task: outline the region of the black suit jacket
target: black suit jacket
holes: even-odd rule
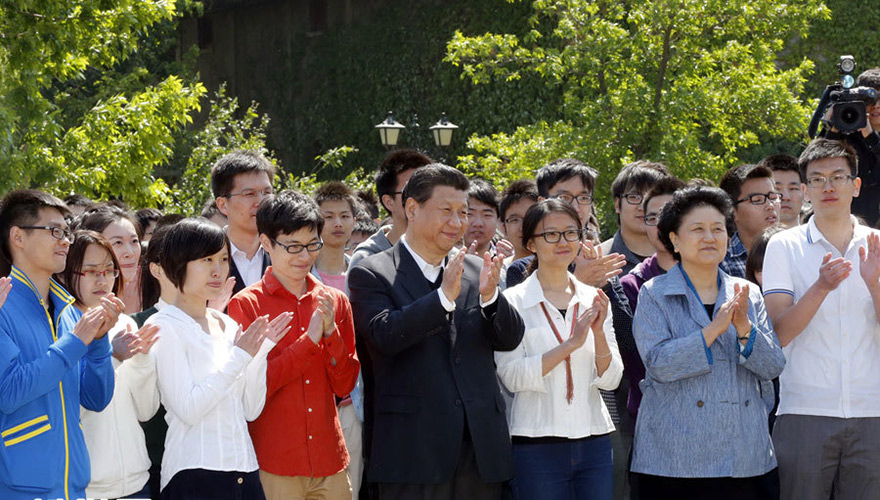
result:
[[[440,300],[406,248],[400,242],[392,248],[367,258],[349,271],[348,281],[359,344],[367,349],[371,360],[365,394],[368,425],[373,429],[368,477],[373,482],[430,484],[449,481],[453,478],[467,421],[481,478],[486,482],[500,482],[513,476],[511,445],[503,400],[497,381],[494,359],[494,350],[511,350],[518,346],[524,333],[524,322],[500,293],[494,304],[484,309],[480,306],[479,279],[482,261],[472,255],[466,258],[460,293],[453,313],[447,313]]]
[[[236,265],[234,259],[230,258],[229,257],[230,275],[236,279],[233,290],[233,296],[248,286],[244,281]],[[267,252],[263,252],[263,261],[261,271],[261,276],[271,264],[270,256]]]

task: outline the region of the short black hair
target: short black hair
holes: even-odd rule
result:
[[[134,215],[140,228],[139,234],[145,234],[150,223],[155,223],[163,216],[162,212],[154,208],[144,208],[136,211]]]
[[[432,159],[423,153],[413,149],[400,149],[388,153],[378,168],[375,178],[376,193],[379,199],[379,203],[388,211],[381,198],[386,194],[390,195],[396,190],[399,174],[406,171],[418,168],[434,163]]]
[[[871,68],[861,73],[857,78],[857,86],[865,86],[880,90],[880,68]]]
[[[777,226],[766,227],[753,242],[748,251],[746,263],[746,279],[753,283],[758,284],[756,277],[756,273],[761,272],[765,256],[767,245],[772,236],[784,230],[784,228]]]
[[[371,191],[363,190],[359,190],[355,192],[362,209],[366,212],[369,217],[373,219],[378,219],[380,216],[379,201],[376,196]]]
[[[507,212],[512,205],[523,199],[527,199],[532,201],[532,203],[536,203],[539,197],[536,183],[532,180],[526,179],[520,179],[509,184],[506,189],[502,192],[499,207],[499,217],[503,223],[506,218]]]
[[[57,209],[63,217],[69,215],[69,209],[63,201],[54,196],[39,190],[29,189],[10,191],[0,202],[0,250],[3,258],[0,267],[0,275],[7,276],[11,272],[12,258],[11,249],[9,245],[9,232],[12,227],[19,226],[31,225],[39,219],[41,210],[45,208]]]
[[[144,252],[142,254],[141,273],[140,277],[141,283],[141,303],[143,308],[146,309],[156,304],[161,296],[161,289],[160,284],[150,271],[150,264],[154,263],[161,266],[160,258],[165,249],[164,245],[165,237],[173,226],[178,222],[184,218],[178,214],[166,214],[163,218],[158,221],[152,237]]]
[[[827,158],[844,158],[850,167],[851,175],[858,176],[858,156],[854,149],[844,141],[833,140],[821,138],[817,138],[810,142],[798,159],[798,167],[800,172],[801,180],[805,182],[806,178],[806,173],[809,163]]]
[[[215,198],[228,196],[233,189],[235,177],[242,174],[259,173],[266,173],[271,183],[274,179],[275,171],[274,165],[260,153],[256,151],[236,150],[221,157],[212,168],[210,174],[212,192]]]
[[[653,184],[670,175],[668,168],[663,163],[652,162],[644,160],[638,160],[624,166],[615,178],[611,186],[613,198],[620,198],[629,191],[634,190],[643,193],[650,189]]]
[[[650,200],[658,196],[671,195],[680,190],[685,188],[687,184],[682,180],[674,176],[670,175],[657,181],[645,195],[642,207],[645,212],[647,212],[647,207]]]
[[[485,180],[480,178],[471,178],[468,190],[468,196],[469,200],[472,198],[494,209],[497,217],[499,214],[499,204],[498,193],[496,189],[492,184]]]
[[[433,194],[434,188],[438,186],[448,186],[460,191],[467,192],[469,188],[470,182],[466,176],[458,170],[449,166],[439,163],[432,163],[416,170],[406,185],[402,196],[404,205],[409,198],[413,198],[419,205],[422,205],[430,199]]]
[[[789,154],[783,153],[776,153],[768,156],[759,161],[758,165],[770,168],[773,172],[782,171],[791,171],[799,174],[799,171],[797,158]]]
[[[725,172],[719,184],[719,188],[726,192],[733,203],[737,202],[742,194],[742,185],[747,181],[753,179],[761,179],[766,178],[773,179],[773,173],[768,166],[752,164],[743,164],[731,168]]]
[[[658,224],[658,237],[666,249],[676,260],[680,261],[681,257],[675,250],[674,246],[669,236],[670,233],[678,231],[684,218],[694,209],[704,206],[709,206],[717,209],[728,221],[732,216],[733,207],[731,199],[726,192],[718,188],[711,187],[695,186],[677,191],[661,212]]]
[[[550,189],[560,182],[576,177],[580,178],[584,186],[589,192],[593,192],[598,172],[579,160],[571,158],[564,158],[554,160],[544,166],[538,171],[535,179],[538,192],[541,197],[548,198]]]
[[[543,221],[545,217],[552,213],[563,213],[571,217],[577,227],[581,230],[581,222],[578,214],[570,204],[554,198],[548,198],[536,203],[529,207],[523,219],[522,228],[522,246],[526,247],[529,241],[535,237],[539,224]],[[533,272],[539,265],[537,255],[528,266],[527,271],[529,273]]]
[[[189,262],[213,255],[225,248],[229,251],[229,242],[224,231],[216,225],[203,218],[186,218],[171,226],[162,239],[162,250],[159,256],[159,262],[169,280],[177,288],[182,291],[186,280],[186,269]],[[174,251],[165,251],[170,248]]]
[[[353,217],[361,208],[354,191],[340,181],[329,181],[318,187],[313,196],[315,201],[319,207],[326,201],[345,201],[349,206]]]
[[[375,234],[379,229],[379,227],[373,219],[365,212],[360,212],[356,217],[353,233],[361,233],[369,235]]]
[[[55,277],[75,299],[78,302],[82,303],[82,298],[79,293],[78,286],[81,278],[80,274],[86,250],[92,245],[98,245],[108,252],[115,270],[120,272],[120,267],[111,244],[98,232],[87,230],[75,231],[75,239],[68,249],[66,267],[62,272],[56,273]],[[123,279],[121,275],[114,279],[111,292],[118,295],[123,289]]]
[[[135,217],[131,213],[116,205],[106,204],[100,204],[85,212],[78,217],[74,222],[76,229],[92,230],[101,233],[110,225],[121,220],[126,220],[132,224],[136,232],[139,239],[143,239],[143,229]]]
[[[256,214],[258,232],[265,235],[273,241],[281,234],[291,234],[303,228],[314,229],[320,236],[324,225],[324,219],[316,202],[308,196],[293,190],[285,190],[275,195],[270,195],[261,202]]]
[[[63,199],[64,203],[69,207],[82,207],[86,209],[94,205],[94,201],[81,194],[74,193],[67,196]]]

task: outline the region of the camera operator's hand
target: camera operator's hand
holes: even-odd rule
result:
[[[880,114],[880,103],[876,103],[866,106],[866,112],[867,116],[866,125],[863,129],[859,129],[865,139],[875,131],[871,123],[872,115]]]

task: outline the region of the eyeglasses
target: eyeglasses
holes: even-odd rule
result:
[[[781,193],[777,192],[770,192],[768,193],[754,193],[750,194],[743,198],[736,201],[736,205],[737,204],[747,201],[753,205],[762,205],[768,202],[768,200],[772,202],[779,201],[781,198]]]
[[[298,254],[305,250],[311,253],[319,251],[324,245],[322,241],[313,242],[305,245],[299,244],[294,244],[286,245],[281,243],[274,239],[272,239],[273,243],[274,243],[284,248],[287,253],[292,254]]]
[[[573,230],[559,231],[546,231],[542,233],[535,234],[535,237],[542,237],[548,243],[553,244],[558,243],[562,237],[569,242],[575,242],[581,240],[584,231],[580,229]]]
[[[272,195],[274,192],[272,188],[266,188],[262,190],[257,190],[247,189],[237,193],[230,193],[226,195],[226,198],[231,198],[235,196],[241,196],[247,200],[252,200],[258,197],[262,198],[268,196]]]
[[[583,194],[575,196],[568,194],[559,194],[550,197],[555,198],[569,204],[574,204],[575,202],[580,205],[588,205],[592,204],[592,195],[588,194]]]
[[[628,204],[633,205],[639,205],[643,201],[644,195],[637,193],[626,193],[621,196]]]
[[[824,187],[829,180],[832,187],[837,188],[843,187],[850,180],[854,180],[857,176],[842,174],[836,174],[829,177],[821,176],[811,176],[806,179],[806,184],[809,188],[820,189]]]
[[[646,226],[657,226],[659,221],[659,215],[655,214],[649,214],[644,217],[644,221]]]
[[[504,223],[508,225],[519,225],[523,222],[523,218],[522,217],[514,216],[515,217],[510,217],[504,220]]]
[[[60,240],[67,239],[68,242],[73,243],[75,240],[75,234],[70,230],[55,226],[18,226],[22,229],[39,229],[48,230],[55,239]]]
[[[119,277],[119,270],[114,268],[102,271],[97,271],[93,270],[83,271],[76,274],[82,277],[90,279],[97,279],[98,277],[105,278],[111,277],[109,278],[115,279]]]

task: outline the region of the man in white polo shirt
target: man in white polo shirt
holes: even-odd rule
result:
[[[815,216],[808,223],[779,233],[768,243],[763,270],[766,307],[785,353],[787,364],[780,378],[780,402],[773,435],[779,466],[782,500],[828,500],[833,488],[836,499],[880,499],[880,325],[877,312],[880,307],[880,240],[877,232],[860,224],[850,213],[853,199],[858,196],[861,182],[857,177],[857,156],[844,142],[818,139],[807,147],[798,160],[805,196],[812,204]]]

